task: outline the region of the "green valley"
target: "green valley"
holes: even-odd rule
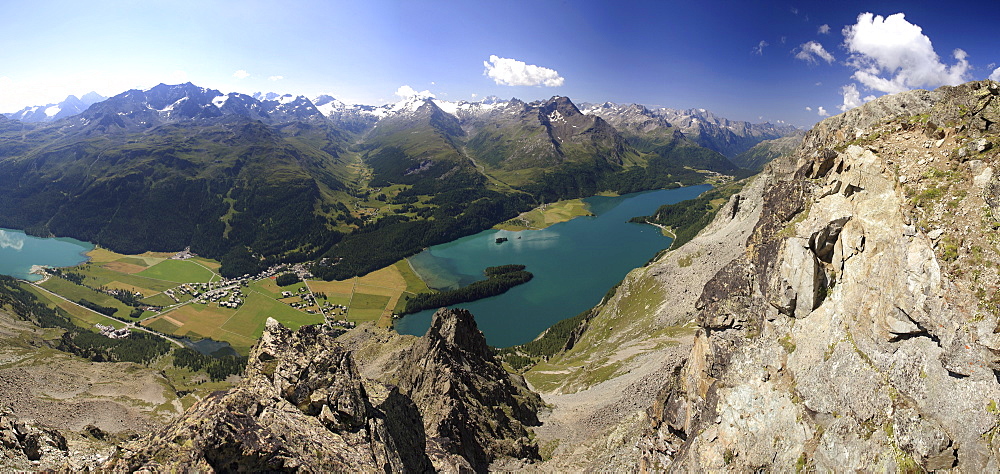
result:
[[[311,272],[325,280],[342,280],[376,271],[428,247],[487,229],[542,204],[610,192],[621,193],[702,183],[714,173],[731,174],[738,169],[719,152],[699,146],[646,108],[642,120],[658,120],[656,128],[637,126],[639,119],[617,112],[583,113],[566,96],[538,102],[448,103],[418,98],[382,107],[361,107],[325,116],[304,96],[283,101],[262,101],[237,93],[226,94],[188,84],[129,91],[95,104],[81,114],[50,123],[5,122],[0,129],[0,226],[23,229],[32,234],[76,237],[121,253],[173,252],[186,247],[222,264],[214,271],[229,278],[253,274],[280,263],[312,263]],[[177,268],[164,267],[129,273],[115,284],[143,288],[144,279],[174,281]]]

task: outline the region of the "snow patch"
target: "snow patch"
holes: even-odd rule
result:
[[[452,115],[455,115],[459,109],[460,104],[456,102],[443,101],[436,99],[431,100],[440,108],[444,111]]]
[[[61,109],[58,105],[54,105],[45,109],[45,113],[47,117],[53,117],[58,114],[61,110]]]
[[[229,95],[225,94],[223,94],[212,99],[212,103],[218,108],[222,108],[229,98]]]
[[[171,104],[163,109],[160,110],[160,112],[169,112],[182,103],[188,100],[188,97],[184,97]]]

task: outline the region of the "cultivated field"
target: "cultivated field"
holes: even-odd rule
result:
[[[186,260],[164,260],[142,271],[138,275],[143,277],[179,283],[190,283],[194,282],[203,283],[212,281],[220,278],[214,271],[194,261]]]
[[[390,327],[392,323],[392,315],[408,295],[431,291],[424,282],[415,274],[407,261],[403,260],[393,265],[376,271],[362,277],[358,277],[343,281],[307,281],[312,292],[325,294],[331,304],[349,306],[346,319],[353,322],[372,321],[383,327]]]
[[[84,299],[100,305],[118,308],[117,317],[128,320],[132,308],[98,289],[123,290],[140,293],[142,304],[162,308],[160,312],[143,312],[141,325],[163,333],[194,338],[208,338],[229,342],[238,352],[246,354],[262,333],[266,319],[272,317],[290,328],[296,329],[302,325],[323,323],[324,317],[320,308],[329,304],[337,307],[326,311],[331,318],[354,322],[373,321],[385,327],[391,326],[393,312],[404,305],[407,295],[430,291],[405,260],[367,275],[343,281],[310,280],[279,288],[273,278],[254,281],[239,289],[245,301],[237,308],[222,307],[218,302],[200,303],[192,296],[181,291],[181,285],[188,283],[205,283],[223,280],[218,274],[219,262],[197,257],[185,260],[172,260],[169,253],[148,253],[140,255],[123,255],[99,248],[89,253],[91,261],[65,270],[83,276],[83,286],[59,277],[50,278],[42,284],[47,289],[73,301]],[[49,301],[70,313],[78,325],[91,327],[97,322],[108,323],[108,319],[92,311],[51,295],[42,295]],[[316,296],[316,304],[310,306],[307,296],[311,293]],[[282,297],[282,291],[290,291],[294,296]],[[172,289],[173,297],[166,294]]]
[[[592,215],[583,199],[572,199],[543,205],[530,211],[525,212],[514,218],[494,226],[495,229],[514,231],[541,229],[556,223],[568,221],[576,217]]]

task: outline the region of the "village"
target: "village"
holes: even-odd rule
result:
[[[112,326],[108,325],[104,325],[100,323],[97,323],[94,325],[100,334],[111,339],[123,339],[129,337],[132,331],[127,327],[116,329]]]
[[[85,265],[69,268],[38,268],[45,278],[37,284],[51,295],[60,297],[67,310],[88,327],[109,338],[122,339],[137,331],[147,331],[172,339],[179,337],[209,338],[230,343],[241,352],[250,348],[262,323],[268,316],[295,327],[306,324],[321,324],[329,328],[355,328],[360,322],[371,321],[389,325],[397,315],[395,309],[403,292],[412,294],[427,289],[405,261],[351,282],[318,281],[310,270],[312,264],[336,265],[339,258],[322,258],[317,262],[274,265],[258,273],[226,278],[219,276],[219,263],[199,256],[185,248],[182,252],[136,255],[126,255],[100,250]],[[125,324],[124,329],[114,329],[122,325],[100,319],[105,318]]]
[[[303,263],[289,265],[285,264],[275,265],[253,276],[246,274],[241,277],[203,283],[183,283],[162,293],[174,301],[175,305],[165,308],[148,307],[147,309],[158,313],[189,303],[202,305],[215,304],[222,308],[239,309],[247,299],[246,288],[253,282],[273,278],[284,273],[292,273],[303,281],[314,277]],[[322,314],[326,324],[349,328],[355,327],[355,323],[345,320],[349,309],[346,305],[317,302],[317,296],[309,289],[308,285],[304,285],[295,292],[283,290],[278,300],[293,308],[309,314]],[[177,260],[186,260],[197,256],[188,248],[170,258]],[[297,298],[299,301],[284,301]]]

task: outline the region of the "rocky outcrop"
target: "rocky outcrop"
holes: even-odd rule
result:
[[[224,472],[294,471],[313,472],[349,471],[400,471],[415,467],[406,465],[387,427],[385,413],[375,406],[355,368],[350,353],[339,347],[332,336],[317,326],[306,326],[295,333],[269,318],[265,333],[251,352],[245,379],[229,392],[219,393],[200,402],[163,430],[124,449],[105,467],[112,472],[132,472],[136,470]]]
[[[31,462],[36,462],[44,457],[49,458],[64,459],[68,450],[66,439],[59,431],[38,425],[31,421],[21,420],[14,416],[9,409],[3,407],[0,411],[0,459],[3,459],[2,465],[9,467],[20,466],[25,469],[29,467]]]
[[[539,397],[528,389],[521,377],[507,373],[493,356],[484,336],[478,329],[471,313],[460,309],[441,309],[433,317],[430,329],[408,352],[399,371],[399,389],[416,404],[423,416],[423,427],[427,436],[429,453],[436,469],[447,471],[469,469],[484,471],[495,460],[505,457],[539,461],[538,447],[531,441],[526,427],[539,424],[536,413],[541,403]]]
[[[994,231],[990,169],[1000,158],[991,145],[999,141],[1000,84],[988,81],[930,91],[913,91],[883,98],[818,124],[795,153],[770,164],[742,193],[763,195],[761,216],[743,249],[742,256],[722,267],[703,289],[695,309],[699,328],[687,360],[670,374],[646,417],[649,426],[637,442],[642,452],[637,467],[647,470],[705,471],[734,470],[898,471],[956,469],[969,473],[1000,470],[1000,448],[993,439],[1000,430],[997,329],[1000,318],[995,288],[1000,257],[990,236]]]
[[[361,377],[352,352],[335,339],[341,332],[328,332],[321,326],[305,326],[294,332],[269,319],[259,343],[252,349],[244,379],[229,392],[219,392],[195,405],[167,427],[123,448],[104,468],[111,472],[156,471],[244,472],[277,471],[322,472],[370,472],[485,471],[491,462],[506,457],[537,461],[538,450],[524,427],[537,422],[538,397],[525,388],[523,381],[506,373],[494,357],[468,311],[443,310],[435,314],[431,330],[397,355],[394,384]]]

